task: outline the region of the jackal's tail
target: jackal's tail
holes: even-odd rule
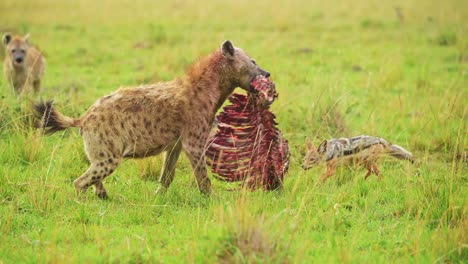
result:
[[[41,102],[34,105],[34,109],[35,109],[37,117],[41,119],[38,127],[44,129],[45,134],[52,134],[58,131],[63,130],[70,127],[78,127],[81,119],[77,119],[66,116],[57,111],[53,106],[53,101],[47,101],[45,102]]]
[[[393,145],[393,144],[388,147],[388,151],[387,153],[393,157],[400,159],[407,160],[411,162],[412,164],[415,161],[413,156],[411,152],[408,151],[402,147],[397,145]]]

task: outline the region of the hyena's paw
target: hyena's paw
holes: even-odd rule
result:
[[[98,180],[100,181],[96,181],[94,184],[95,189],[94,192],[98,197],[99,198],[104,200],[108,199],[107,191],[106,190],[104,186],[102,181]]]
[[[79,196],[85,193],[89,187],[91,185],[87,184],[83,184],[81,180],[80,182],[80,179],[78,179],[74,181],[75,192],[77,196]]]
[[[107,200],[109,198],[107,192],[103,191],[105,192],[99,191],[95,191],[95,193],[97,196],[99,198],[103,200]]]
[[[159,186],[157,190],[155,192],[156,195],[165,195],[163,194],[167,193],[167,188],[163,186]]]
[[[209,181],[205,181],[204,183],[199,186],[199,191],[203,194],[207,195],[207,196],[211,195],[212,190],[211,186],[211,182]]]

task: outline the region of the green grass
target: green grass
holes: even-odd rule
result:
[[[237,262],[244,263],[327,263],[331,262],[372,263],[404,262],[415,263],[466,263],[468,259],[468,210],[467,135],[468,5],[466,1],[404,1],[400,3],[367,0],[349,1],[294,1],[279,3],[272,1],[60,1],[56,0],[26,1],[2,0],[0,4],[0,32],[31,33],[30,40],[44,51],[48,63],[41,96],[16,98],[4,79],[0,77],[0,263],[70,262],[193,263]],[[214,194],[209,198],[198,193],[188,161],[184,156],[178,164],[176,178],[166,195],[156,196],[158,166],[161,157],[125,161],[105,183],[111,199],[101,202],[91,191],[82,200],[75,196],[72,181],[83,173],[88,166],[78,131],[72,130],[45,137],[31,128],[31,102],[44,98],[55,99],[59,111],[72,116],[79,116],[98,98],[121,87],[172,79],[181,75],[192,62],[218,48],[228,38],[256,59],[259,65],[271,72],[281,97],[272,105],[281,129],[289,141],[292,152],[290,169],[282,192],[229,191],[231,185],[214,180]],[[418,160],[415,165],[389,159],[380,164],[384,179],[363,181],[365,171],[358,169],[342,169],[324,185],[317,182],[324,167],[303,171],[300,167],[307,136],[317,145],[325,138],[351,136],[367,134],[383,137],[412,151]],[[395,12],[395,6],[401,7],[402,19]]]

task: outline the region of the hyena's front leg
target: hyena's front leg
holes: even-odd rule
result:
[[[38,80],[34,80],[36,81],[33,81],[33,89],[34,93],[38,93],[40,89],[40,82],[42,81]]]
[[[205,158],[203,154],[193,154],[195,153],[190,154],[188,153],[189,158],[194,172],[198,187],[199,191],[205,194],[210,194],[211,192],[211,182],[208,176]]]
[[[161,193],[165,191],[173,181],[175,174],[175,166],[179,157],[180,153],[182,149],[182,145],[180,141],[179,140],[176,144],[166,151],[164,153],[164,162],[159,181],[161,185],[157,191],[155,192],[157,193]]]
[[[19,82],[14,81],[11,83],[13,83],[12,85],[16,94],[17,95],[21,95],[23,88],[23,84]]]
[[[185,142],[183,143],[185,151],[191,163],[197,183],[200,192],[207,194],[211,194],[211,182],[208,175],[206,167],[205,152],[205,141],[201,140],[197,142],[188,142],[190,143]]]

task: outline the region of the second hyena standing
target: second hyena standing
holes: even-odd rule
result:
[[[32,88],[34,92],[38,92],[40,90],[41,80],[45,71],[45,60],[41,52],[36,48],[29,44],[29,35],[27,35],[23,38],[19,36],[13,36],[8,33],[3,36],[2,40],[5,47],[5,57],[3,67],[4,74],[6,79],[14,89],[17,94],[21,93]]]
[[[81,118],[72,118],[63,115],[53,108],[50,102],[37,105],[36,109],[44,119],[43,127],[48,128],[47,132],[51,133],[70,127],[79,127],[84,141],[85,151],[91,164],[87,171],[73,182],[77,191],[84,191],[93,184],[96,194],[101,198],[107,198],[107,193],[102,183],[103,179],[113,173],[123,158],[136,158],[150,156],[165,152],[165,158],[160,178],[162,189],[168,188],[174,177],[175,165],[182,150],[186,153],[192,165],[199,190],[204,193],[211,193],[211,183],[207,173],[204,154],[206,143],[216,112],[237,86],[252,92],[251,81],[258,75],[269,76],[269,73],[263,70],[239,48],[235,48],[230,41],[226,41],[219,50],[194,64],[188,71],[185,77],[173,81],[131,88],[122,88],[111,94],[100,98]]]

